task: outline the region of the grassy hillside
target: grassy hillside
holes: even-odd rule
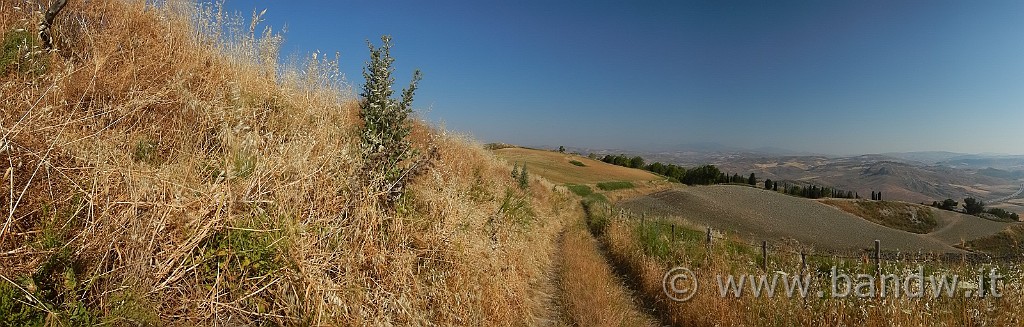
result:
[[[678,187],[622,202],[620,206],[635,212],[647,212],[655,216],[672,217],[736,234],[751,241],[788,239],[826,249],[860,249],[870,247],[874,240],[880,240],[886,249],[900,249],[906,251],[920,250],[942,252],[955,252],[959,250],[952,246],[958,242],[948,243],[923,235],[915,234],[873,223],[851,214],[811,199],[798,198],[780,193],[746,186],[722,185],[692,187]]]
[[[875,223],[892,228],[919,234],[926,234],[931,232],[939,225],[931,208],[922,205],[891,201],[875,201],[853,200],[826,199],[819,202],[830,205]]]
[[[0,206],[0,325],[180,324],[371,325],[534,325],[548,318],[554,290],[552,257],[563,220],[580,214],[576,204],[545,181],[533,178],[523,190],[509,177],[512,168],[468,140],[416,123],[411,138],[415,149],[437,149],[430,168],[411,183],[393,209],[382,205],[362,180],[367,163],[360,157],[358,101],[338,72],[338,62],[317,55],[292,66],[277,65],[280,36],[239,18],[224,16],[219,9],[173,0],[157,7],[142,1],[70,1],[53,26],[58,52],[46,53],[30,47],[40,13],[6,3],[0,6],[0,31],[19,65],[2,71],[0,110]]]
[[[496,155],[508,161],[526,165],[530,172],[540,175],[553,182],[560,183],[585,184],[594,184],[602,182],[619,181],[647,181],[662,180],[665,179],[642,170],[613,165],[584,157],[550,151],[520,148],[504,148],[493,151]],[[583,167],[571,162],[576,161],[583,164]]]

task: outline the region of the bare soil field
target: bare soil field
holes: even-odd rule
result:
[[[966,241],[997,233],[1011,224],[1001,223],[955,213],[935,211],[937,227],[930,234],[916,234],[879,225],[838,209],[813,200],[794,197],[775,192],[753,188],[723,185],[679,187],[624,201],[620,205],[632,211],[680,219],[736,234],[751,241],[764,240],[792,240],[822,248],[841,250],[862,249],[870,247],[876,239],[881,241],[882,247],[887,250],[938,252],[962,252],[953,245]]]

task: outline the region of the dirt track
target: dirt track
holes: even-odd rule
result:
[[[955,213],[936,210],[939,225],[936,231],[929,234],[921,235],[885,227],[813,200],[794,197],[766,190],[740,186],[714,185],[716,186],[679,187],[626,201],[619,205],[635,212],[647,212],[654,215],[680,218],[717,229],[735,233],[752,241],[763,240],[794,239],[802,243],[830,249],[860,249],[872,247],[874,239],[880,240],[884,249],[907,251],[962,252],[950,245],[998,232],[1009,224],[1001,223]]]

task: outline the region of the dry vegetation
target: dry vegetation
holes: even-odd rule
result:
[[[995,234],[965,242],[964,247],[971,250],[980,251],[997,255],[1020,255],[1024,250],[1024,225],[1014,224]]]
[[[567,314],[577,326],[653,326],[657,325],[653,318],[638,310],[638,305],[615,275],[605,257],[600,251],[598,243],[582,225],[577,225],[570,228],[564,236],[562,247],[562,272],[560,278],[565,309]]]
[[[751,241],[787,239],[824,248],[840,250],[861,249],[872,246],[874,240],[880,240],[884,248],[890,250],[937,252],[960,252],[953,245],[958,244],[960,239],[952,240],[946,237],[938,238],[927,235],[915,234],[877,224],[814,200],[795,197],[776,192],[744,186],[722,185],[679,187],[621,202],[624,208],[637,212],[648,212],[656,216],[673,217],[741,235]],[[971,225],[958,225],[954,228],[967,228]]]
[[[675,325],[698,326],[999,326],[1020,325],[1024,293],[1020,286],[1024,273],[1019,265],[989,265],[973,266],[932,262],[884,262],[882,273],[907,274],[922,263],[927,274],[948,273],[973,278],[980,269],[996,268],[1007,277],[1002,298],[971,298],[955,297],[933,298],[930,290],[926,290],[923,298],[892,297],[882,298],[873,297],[819,298],[814,295],[807,298],[755,297],[748,292],[740,298],[721,297],[715,276],[746,273],[766,274],[760,267],[759,252],[738,240],[716,241],[709,249],[703,241],[701,232],[682,230],[674,238],[662,227],[649,221],[644,226],[635,220],[624,220],[612,218],[604,230],[602,240],[607,243],[611,257],[635,277],[644,297],[655,304],[663,320]],[[848,274],[872,274],[874,267],[858,260],[822,257],[809,259],[807,270],[801,271],[799,257],[779,251],[770,255],[767,274],[788,276],[804,273],[818,274],[819,278],[810,289],[810,295],[829,286],[827,274],[833,266]],[[694,297],[686,302],[673,302],[662,291],[664,273],[677,266],[693,269],[700,286]]]
[[[499,156],[510,162],[518,162],[526,165],[531,172],[541,175],[553,182],[560,183],[587,184],[595,184],[600,182],[619,181],[641,182],[648,181],[665,180],[663,178],[642,170],[618,166],[587,158],[558,152],[510,147],[492,151]],[[585,166],[580,166],[570,163],[576,160]]]
[[[469,141],[417,123],[411,137],[414,147],[439,149],[432,169],[412,183],[393,211],[384,208],[357,179],[360,173],[358,104],[333,61],[319,54],[290,66],[277,64],[281,36],[259,26],[260,14],[248,20],[224,14],[218,9],[175,0],[157,7],[143,1],[71,1],[54,24],[57,53],[41,53],[17,44],[20,69],[5,69],[0,87],[0,169],[3,173],[0,224],[0,325],[79,325],[100,323],[156,325],[269,324],[306,325],[532,325],[547,319],[554,289],[551,259],[562,222],[580,212],[572,201],[543,180],[534,179],[525,191],[509,178],[511,167]],[[40,13],[29,2],[0,2],[0,29],[5,36],[35,32]]]
[[[931,208],[921,205],[890,201],[840,200],[842,199],[827,199],[819,201],[825,204],[830,205],[875,223],[892,228],[919,234],[926,234],[931,232],[939,225]]]

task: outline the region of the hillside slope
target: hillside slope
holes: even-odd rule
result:
[[[493,151],[496,155],[510,162],[526,165],[528,169],[543,176],[554,183],[592,184],[609,181],[642,181],[663,180],[664,178],[642,170],[618,166],[585,157],[550,151],[521,148],[501,148]],[[571,161],[578,161],[585,166],[578,166],[571,163]]]
[[[813,200],[794,197],[775,192],[741,186],[715,185],[714,186],[680,187],[624,202],[622,206],[637,212],[648,212],[655,215],[681,218],[699,224],[734,233],[751,240],[763,240],[794,239],[802,243],[830,249],[861,249],[870,247],[874,240],[880,240],[886,249],[912,251],[959,252],[952,245],[925,235],[916,234],[879,225]]]
[[[510,179],[511,167],[470,141],[416,123],[411,138],[416,149],[438,149],[430,169],[413,181],[394,209],[384,207],[362,182],[365,163],[360,156],[358,102],[337,71],[338,62],[315,56],[296,67],[277,66],[280,35],[268,32],[259,38],[242,18],[222,16],[220,9],[171,0],[157,8],[143,1],[70,1],[53,26],[58,52],[44,54],[32,48],[39,13],[4,2],[0,7],[0,26],[8,51],[23,59],[2,72],[0,110],[0,207],[0,325],[87,325],[99,323],[159,325],[532,325],[546,321],[553,292],[551,259],[563,221],[581,214],[575,202],[542,179],[532,179],[524,191]]]

